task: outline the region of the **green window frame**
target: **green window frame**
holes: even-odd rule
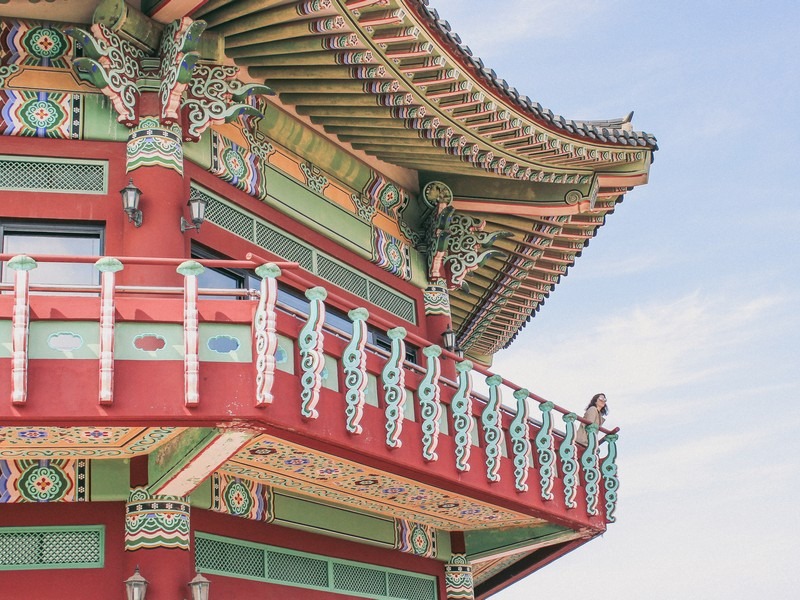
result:
[[[438,600],[438,582],[435,576],[406,571],[303,552],[201,532],[195,532],[195,559],[198,572],[323,591],[379,600]]]
[[[68,526],[0,527],[0,571],[16,570],[66,569],[103,568],[105,556],[105,525],[95,525],[79,526]]]

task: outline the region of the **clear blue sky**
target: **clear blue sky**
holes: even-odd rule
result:
[[[553,401],[580,412],[593,392],[603,391],[609,396],[610,426],[621,426],[619,520],[601,537],[497,596],[503,600],[612,598],[623,600],[768,598],[772,600],[800,598],[800,350],[800,283],[798,159],[800,140],[800,2],[621,0],[430,0],[472,51],[519,91],[569,119],[617,118],[635,109],[634,128],[656,134],[660,145],[648,185],[629,193],[512,348],[498,357],[495,370]]]

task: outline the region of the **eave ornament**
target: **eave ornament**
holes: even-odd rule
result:
[[[499,250],[491,249],[496,240],[513,236],[509,231],[484,232],[485,221],[456,211],[452,204],[452,191],[442,182],[432,181],[423,188],[422,196],[432,209],[426,243],[428,259],[428,281],[443,279],[448,289],[461,289],[468,292],[469,286],[465,280],[466,276],[492,258],[506,259],[506,254]]]
[[[103,25],[98,23],[92,26],[91,33],[77,27],[69,27],[64,32],[83,45],[85,56],[73,60],[73,70],[79,78],[92,84],[111,100],[113,106],[118,115],[118,121],[128,127],[132,127],[138,123],[137,108],[140,93],[138,81],[142,75],[140,60],[146,56],[144,52]]]
[[[86,56],[74,59],[73,69],[79,78],[95,86],[110,99],[120,122],[131,128],[140,124],[140,98],[142,93],[157,93],[160,107],[157,113],[149,116],[158,119],[162,125],[179,127],[182,141],[198,141],[202,133],[211,125],[232,121],[243,115],[263,117],[250,96],[273,93],[267,86],[256,84],[244,84],[235,79],[239,69],[235,67],[203,62],[199,53],[200,39],[206,27],[206,22],[185,17],[173,22],[164,29],[157,49],[144,50],[101,23],[93,23],[90,32],[74,26],[67,28],[66,33],[83,45]]]

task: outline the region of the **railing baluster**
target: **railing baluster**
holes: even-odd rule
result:
[[[470,372],[474,366],[471,361],[466,360],[456,363],[456,369],[458,376],[458,387],[451,403],[455,433],[456,453],[456,468],[460,471],[470,471],[469,459],[471,452],[471,433],[474,426],[472,415],[471,380]]]
[[[115,273],[123,269],[122,263],[117,258],[105,257],[96,261],[95,266],[101,274],[101,291],[99,369],[99,404],[111,404],[113,400],[114,354],[115,322]]]
[[[576,413],[572,412],[563,416],[563,420],[565,425],[565,436],[559,448],[559,453],[561,460],[565,500],[565,504],[567,508],[575,508],[577,505],[575,501],[575,497],[577,492],[576,485],[576,474],[578,467],[576,459],[575,438],[575,428],[574,423],[577,417]]]
[[[256,407],[262,407],[272,403],[274,399],[271,390],[274,380],[275,364],[275,354],[277,350],[278,342],[276,331],[276,320],[275,305],[277,298],[277,279],[281,274],[280,268],[273,263],[267,263],[256,268],[255,273],[261,278],[260,289],[260,296],[254,319],[254,327],[256,358]]]
[[[617,466],[615,461],[617,454],[616,442],[618,438],[618,434],[607,434],[604,439],[608,444],[608,453],[601,465],[601,470],[605,488],[606,514],[606,520],[609,522],[615,522],[614,512],[616,507],[617,495],[617,490],[619,486],[619,482],[617,474]]]
[[[321,285],[305,291],[305,295],[310,302],[308,321],[301,330],[298,342],[300,351],[302,372],[301,381],[302,388],[301,397],[301,413],[304,418],[318,419],[319,414],[315,407],[318,403],[322,379],[321,375],[325,365],[323,350],[324,335],[322,331],[325,315],[325,308],[324,301],[327,297],[327,292]]]
[[[489,400],[483,411],[481,420],[486,447],[487,467],[487,480],[494,482],[500,481],[499,471],[500,461],[500,449],[503,439],[500,408],[501,404],[501,391],[499,386],[502,382],[502,377],[496,374],[486,378],[486,382],[489,387]]]
[[[515,391],[513,395],[516,401],[516,414],[509,427],[509,431],[512,442],[512,447],[514,458],[515,485],[517,490],[524,492],[528,490],[527,482],[529,467],[529,459],[531,448],[529,437],[528,422],[529,417],[527,400],[529,393],[528,389],[522,388]]]
[[[402,446],[401,435],[404,417],[404,409],[407,396],[405,388],[405,370],[402,365],[405,357],[405,339],[407,332],[404,327],[397,327],[387,331],[387,335],[391,340],[391,354],[382,372],[382,379],[384,391],[386,424],[386,445],[396,449]]]
[[[29,332],[29,271],[38,266],[35,260],[25,255],[18,255],[9,260],[7,266],[15,272],[14,279],[14,302],[12,318],[12,386],[11,399],[13,404],[24,404],[27,399],[28,336]]]
[[[546,500],[553,500],[552,488],[554,481],[555,454],[553,450],[552,421],[552,410],[555,405],[551,402],[545,402],[538,405],[542,414],[542,425],[535,439],[537,448],[539,467],[541,492],[542,498]]]
[[[427,358],[427,366],[425,375],[418,389],[418,393],[420,408],[423,451],[423,458],[427,461],[435,461],[439,459],[436,451],[440,429],[440,420],[442,412],[440,397],[439,379],[441,374],[441,365],[440,356],[443,350],[437,345],[432,345],[424,348],[423,353]]]
[[[347,313],[353,324],[353,336],[343,352],[342,361],[346,391],[345,399],[346,405],[346,428],[350,433],[361,434],[363,429],[360,424],[363,414],[363,409],[366,399],[365,391],[367,387],[368,381],[366,366],[367,355],[364,349],[367,341],[367,321],[369,314],[366,308],[356,308]]]
[[[581,462],[583,469],[587,509],[587,514],[594,516],[598,514],[597,507],[597,501],[598,483],[599,475],[597,465],[598,460],[596,452],[597,448],[597,432],[599,427],[595,422],[585,427],[588,441],[586,449],[582,455]]]
[[[184,350],[185,406],[195,406],[199,404],[199,319],[197,306],[198,288],[197,276],[206,269],[196,261],[191,260],[181,263],[176,270],[180,274],[184,276]]]

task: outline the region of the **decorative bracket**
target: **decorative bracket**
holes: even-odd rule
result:
[[[490,249],[496,240],[513,236],[509,231],[484,232],[486,222],[482,220],[456,211],[452,204],[452,191],[443,182],[429,182],[423,190],[424,198],[432,207],[431,219],[426,236],[426,245],[428,257],[428,280],[433,281],[439,279],[444,279],[448,288],[469,291],[469,286],[465,280],[466,276],[492,258],[506,258],[506,254],[499,250]]]
[[[90,33],[78,27],[67,27],[65,33],[83,45],[85,56],[73,59],[73,69],[79,78],[92,84],[111,100],[112,104],[118,115],[118,121],[128,127],[132,127],[138,123],[137,106],[140,92],[137,83],[142,75],[140,60],[145,56],[144,52],[100,23],[92,25]]]
[[[200,62],[199,45],[201,36],[206,28],[206,22],[183,17],[164,28],[156,56],[146,52],[109,29],[103,23],[95,23],[89,32],[77,27],[68,27],[65,32],[85,47],[86,56],[73,59],[73,69],[79,78],[92,84],[111,100],[120,122],[130,128],[139,124],[139,98],[141,93],[157,84],[160,109],[158,114],[149,116],[158,118],[163,125],[182,124],[182,140],[196,142],[210,125],[233,121],[241,115],[264,116],[249,98],[258,94],[273,94],[272,89],[260,84],[244,84],[234,78],[239,71],[238,67]]]

